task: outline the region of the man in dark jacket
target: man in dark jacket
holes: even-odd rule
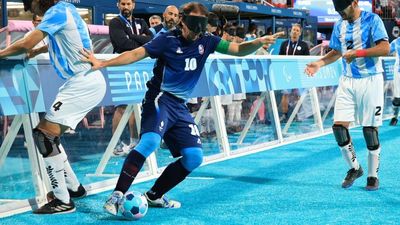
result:
[[[293,24],[291,28],[289,40],[283,42],[280,47],[279,55],[310,55],[309,48],[306,42],[300,40],[300,37],[302,32],[302,28],[300,24]],[[288,115],[289,107],[289,98],[290,90],[284,90],[282,91],[281,106],[282,114],[280,118],[281,122],[286,122],[289,117]]]
[[[133,11],[135,7],[135,0],[118,0],[118,7],[120,11],[119,15],[111,20],[109,26],[110,39],[114,49],[114,53],[121,53],[135,49],[143,45],[152,39],[152,35],[145,20],[133,17]],[[136,145],[138,136],[136,128],[134,114],[132,114],[129,120],[130,140],[130,144],[126,145],[120,139],[114,151],[114,155],[123,156],[127,155],[130,149]],[[114,133],[126,108],[126,105],[116,105],[112,123],[112,133]]]
[[[138,48],[152,39],[152,35],[145,20],[138,18],[134,18],[132,14],[135,7],[135,0],[118,0],[118,7],[120,11],[119,15],[111,20],[109,25],[111,42],[114,48],[114,53],[120,53]]]

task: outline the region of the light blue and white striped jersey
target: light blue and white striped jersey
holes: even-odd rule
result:
[[[391,54],[396,53],[396,65],[398,69],[399,73],[400,71],[400,67],[398,66],[400,62],[400,37],[398,38],[397,38],[391,42],[390,47],[390,52]]]
[[[48,49],[51,62],[55,68],[59,76],[66,79],[75,75],[78,73],[86,72],[91,70],[91,64],[81,61],[82,55],[80,51],[84,48],[91,50],[92,49],[92,45],[87,25],[81,18],[74,5],[61,1],[60,1],[46,11],[41,23],[35,28],[48,34],[49,41],[49,45]]]
[[[388,36],[383,22],[378,15],[369,12],[361,11],[360,17],[352,23],[350,23],[346,20],[341,19],[335,23],[329,47],[344,54],[350,50],[360,50],[374,47],[376,42],[382,40],[388,40]],[[383,72],[381,61],[379,57],[361,57],[355,59],[348,65],[344,59],[342,59],[343,65],[343,74],[346,76],[356,78],[360,78],[377,75]]]

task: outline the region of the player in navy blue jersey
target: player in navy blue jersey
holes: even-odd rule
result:
[[[363,11],[358,7],[358,0],[333,0],[335,10],[343,17],[335,24],[330,43],[331,51],[321,59],[315,62],[308,64],[305,71],[308,75],[312,76],[318,71],[320,67],[327,65],[337,60],[342,56],[343,70],[343,76],[340,78],[334,112],[334,119],[333,132],[336,140],[341,150],[343,157],[350,168],[342,184],[343,189],[351,187],[355,180],[363,175],[363,171],[357,159],[348,129],[350,122],[358,122],[363,128],[363,132],[368,150],[368,173],[366,190],[377,190],[379,186],[378,174],[379,164],[379,157],[381,149],[378,136],[378,128],[382,123],[382,114],[384,98],[383,69],[379,56],[386,56],[389,52],[389,46],[388,37],[383,23],[379,16],[375,14]]]
[[[104,67],[128,64],[138,61],[149,56],[157,59],[154,71],[154,76],[147,84],[148,89],[143,102],[143,108],[141,124],[141,138],[138,145],[130,152],[124,163],[121,173],[114,191],[104,206],[105,210],[114,215],[118,215],[118,204],[131,185],[134,179],[142,167],[146,159],[159,145],[162,137],[174,157],[183,156],[176,161],[167,166],[152,188],[145,194],[151,207],[179,208],[181,204],[177,201],[167,199],[164,194],[181,182],[196,168],[202,163],[203,157],[202,146],[198,129],[185,104],[198,80],[208,56],[215,51],[231,55],[242,56],[252,53],[265,44],[272,44],[281,33],[256,39],[252,41],[239,44],[223,41],[218,37],[206,33],[208,10],[201,4],[193,2],[184,5],[180,11],[182,29],[168,32],[160,35],[142,47],[122,54],[116,58],[104,61],[99,61],[89,52],[84,52],[87,61],[91,62],[94,69],[99,69]]]

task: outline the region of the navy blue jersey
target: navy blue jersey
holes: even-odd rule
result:
[[[153,78],[149,81],[147,85],[149,89],[154,88],[161,91],[168,92],[177,97],[186,101],[197,83],[208,56],[214,52],[221,39],[219,37],[206,34],[193,42],[184,39],[180,30],[175,30],[160,35],[148,43],[143,46],[151,58],[157,58],[156,64],[153,70],[154,74]]]

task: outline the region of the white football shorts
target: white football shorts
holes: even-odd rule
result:
[[[99,71],[89,71],[91,72],[81,73],[70,78],[59,88],[59,92],[56,97],[54,102],[48,110],[47,110],[45,119],[51,122],[63,125],[75,129],[77,125],[86,115],[90,111],[101,102],[106,92],[106,83],[102,73]]]
[[[334,110],[334,121],[350,122],[354,122],[362,126],[372,126],[376,127],[382,125],[382,121],[384,97],[384,87],[383,74],[362,78],[354,78],[343,76],[340,78]]]

